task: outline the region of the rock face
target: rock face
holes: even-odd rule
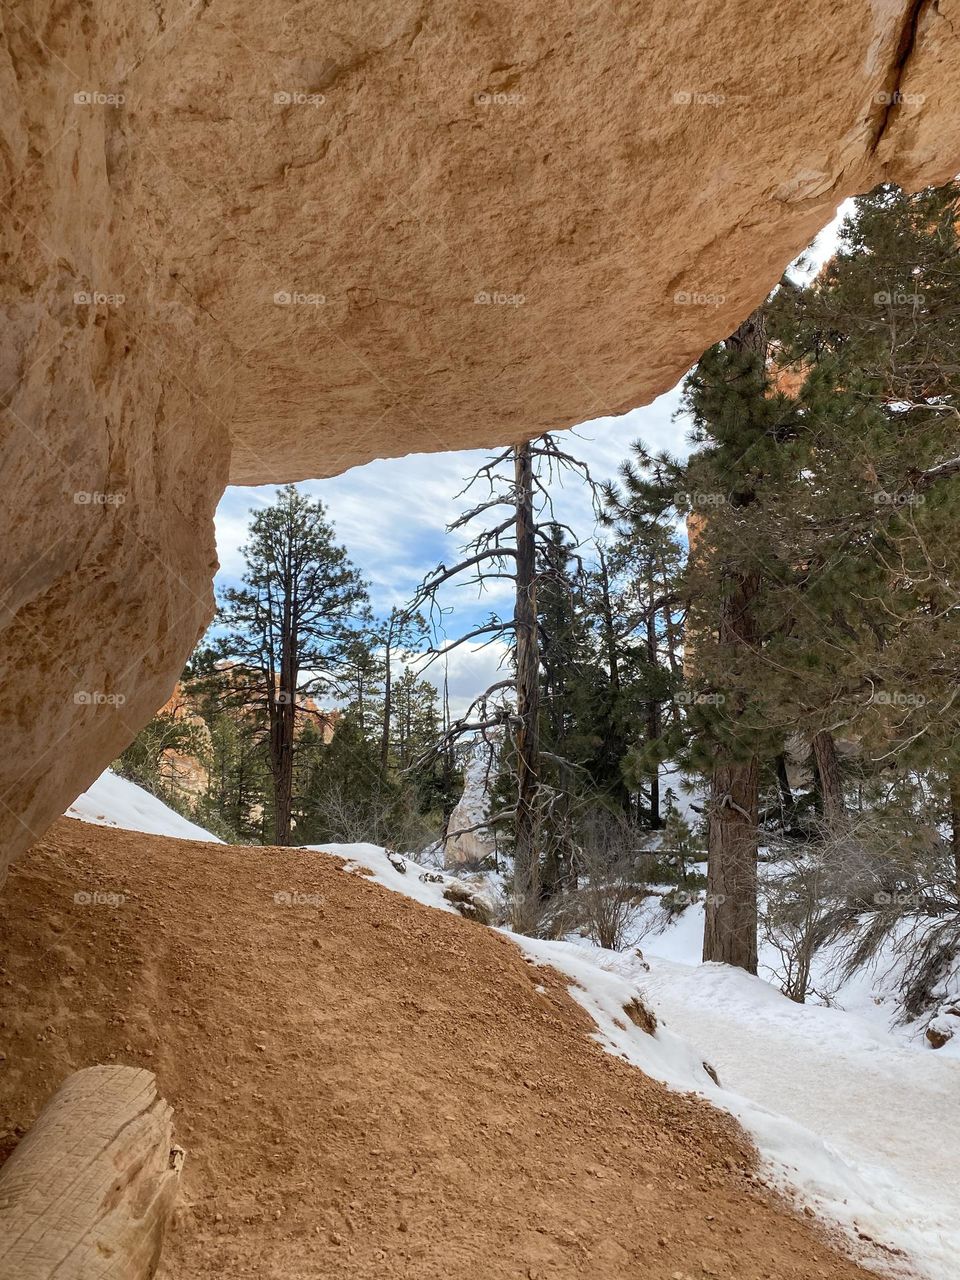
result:
[[[496,777],[495,763],[490,760],[490,748],[481,740],[472,746],[464,768],[464,787],[460,800],[451,812],[447,826],[449,834],[443,843],[444,865],[448,868],[478,865],[496,853],[496,842],[489,830],[479,825],[488,818],[490,810],[489,790]]]
[[[172,8],[106,0],[91,8],[26,0],[2,12],[0,161],[3,189],[4,586],[0,829],[5,857],[24,847],[97,773],[171,692],[180,664],[209,616],[215,556],[211,518],[222,485],[332,474],[373,457],[506,441],[634,407],[669,387],[710,342],[732,330],[846,196],[887,178],[913,186],[945,179],[960,167],[958,0],[784,0],[760,22],[755,4],[584,6],[571,1],[479,5],[458,0],[334,0],[318,6],[184,0]]]

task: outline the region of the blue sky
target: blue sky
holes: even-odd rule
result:
[[[378,614],[387,613],[392,605],[407,603],[424,575],[439,562],[454,563],[464,532],[448,535],[445,527],[468,506],[467,500],[453,498],[488,455],[486,451],[462,451],[375,461],[332,478],[301,483],[299,489],[325,502],[339,538],[370,584],[371,603]],[[680,386],[649,404],[618,417],[596,419],[575,429],[574,438],[562,437],[572,453],[586,462],[596,481],[613,479],[635,440],[641,439],[650,450],[686,455],[689,424],[680,414]],[[221,567],[215,581],[218,588],[236,583],[243,571],[241,552],[251,511],[273,501],[276,486],[230,487],[226,490],[216,515],[217,541]],[[465,646],[449,656],[450,702],[455,713],[495,678],[503,649]],[[501,599],[488,592],[479,600],[475,588],[449,587],[443,601],[452,610],[444,623],[451,638],[480,623],[493,608],[504,608],[509,584],[502,584]],[[595,524],[587,485],[573,476],[553,493],[557,516],[587,540]],[[842,206],[837,218],[819,235],[809,255],[805,274],[813,271],[833,252],[840,217],[847,206]],[[442,672],[436,664],[431,673],[435,680],[442,680]]]

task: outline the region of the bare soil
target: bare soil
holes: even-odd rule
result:
[[[605,1052],[589,1038],[593,1027],[555,972],[530,966],[510,941],[483,926],[415,904],[343,869],[340,860],[295,850],[226,847],[136,834],[62,820],[11,875],[0,901],[0,1155],[4,1159],[66,1073],[97,1062],[121,1062],[150,1067],[176,1110],[177,1138],[187,1149],[181,1205],[161,1262],[161,1280],[256,1276],[274,1280],[365,1278],[685,1280],[707,1276],[743,1280],[852,1280],[869,1274],[842,1256],[813,1222],[797,1215],[762,1186],[751,1146],[732,1121],[693,1096],[677,1095]],[[297,906],[275,901],[275,894],[302,895]]]

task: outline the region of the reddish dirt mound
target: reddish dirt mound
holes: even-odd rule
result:
[[[587,1037],[592,1028],[556,973],[528,965],[511,942],[481,926],[425,908],[344,871],[339,861],[292,850],[230,848],[120,832],[64,820],[13,874],[2,898],[0,1128],[5,1154],[67,1072],[97,1062],[118,1061],[151,1067],[176,1110],[178,1139],[187,1147],[182,1206],[159,1272],[167,1280],[253,1276],[290,1280],[333,1277],[594,1278],[785,1280],[866,1276],[754,1181],[751,1148],[730,1121],[700,1101],[672,1093],[603,1051]],[[301,895],[297,906],[276,902],[274,894]]]

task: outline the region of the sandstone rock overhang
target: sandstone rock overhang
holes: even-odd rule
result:
[[[29,0],[2,14],[4,285],[3,673],[0,712],[7,747],[0,768],[0,828],[6,856],[25,846],[100,770],[169,694],[184,658],[210,615],[214,508],[223,486],[333,474],[374,457],[508,441],[641,405],[672,385],[708,344],[735,328],[845,197],[889,178],[911,188],[944,180],[960,168],[959,0],[783,0],[761,11],[753,4],[464,2],[308,3],[184,0],[173,8],[107,0],[92,10]]]

